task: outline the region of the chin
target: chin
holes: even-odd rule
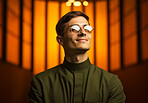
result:
[[[89,50],[91,48],[79,48],[76,50],[85,52]]]

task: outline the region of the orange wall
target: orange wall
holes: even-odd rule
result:
[[[108,69],[108,56],[107,58],[108,51],[107,38],[108,40],[107,35],[107,5],[106,1],[99,1],[97,2],[96,3],[96,30],[95,28],[96,32],[96,52],[95,50],[96,54],[96,64],[97,66],[102,68],[106,70]]]
[[[83,8],[82,5],[80,6],[73,6],[73,11],[79,11],[83,12]]]
[[[120,48],[121,46],[120,41],[121,43],[120,36],[120,10],[119,6],[118,6],[120,2],[118,1],[120,0],[111,0],[109,6],[110,4],[109,9],[109,13],[110,13],[109,15],[110,19],[109,17],[110,23],[109,22],[110,26],[110,29],[109,27],[110,31],[110,70],[112,71],[119,70],[121,67],[121,53]]]
[[[136,13],[136,0],[130,0],[132,1],[126,0],[125,0],[123,4],[124,11],[123,14],[123,38],[124,42],[123,40],[124,44],[123,43],[124,47],[123,46],[124,53],[124,65],[127,66],[132,64],[136,64],[137,62],[137,32],[136,34],[137,30]]]
[[[20,27],[19,29],[20,25],[19,16],[20,15],[19,8],[20,10],[19,2],[20,4],[19,0],[14,0],[16,1],[10,0],[8,0],[7,7],[7,33],[6,37],[7,41],[6,50],[7,51],[6,54],[6,60],[11,63],[18,65],[19,65],[19,49],[20,43],[19,45]]]
[[[48,48],[47,53],[47,58],[48,56],[47,60],[48,58],[47,62],[48,60],[47,67],[48,69],[57,65],[58,65],[59,61],[59,45],[57,41],[56,40],[56,36],[57,36],[55,28],[56,26],[57,21],[58,23],[59,15],[59,3],[57,2],[52,1],[54,2],[48,2],[48,22],[47,20],[48,24],[48,28],[47,29],[48,35],[47,46],[48,44],[47,50]],[[53,7],[54,9],[56,12],[53,12]]]
[[[148,47],[147,49],[148,41],[148,12],[148,0],[141,0],[140,3],[140,17],[141,25],[140,23],[141,43],[141,54],[142,58],[141,63],[137,64],[138,59],[137,58],[138,51],[137,38],[137,17],[136,0],[123,0],[123,36],[123,60],[124,70],[121,71],[121,55],[120,46],[121,48],[120,39],[120,29],[121,31],[120,23],[121,25],[120,16],[120,9],[119,0],[110,0],[110,9],[109,7],[110,15],[109,13],[110,19],[109,26],[110,32],[110,59],[111,63],[110,67],[111,71],[119,76],[123,84],[127,98],[127,103],[138,103],[142,102],[144,103],[148,102],[146,93],[148,92],[147,75],[148,61]],[[22,103],[27,100],[27,92],[30,81],[32,76],[31,69],[31,48],[32,44],[31,37],[31,27],[32,7],[30,0],[24,0],[23,11],[23,56],[23,63],[22,68],[19,68],[20,60],[19,62],[20,40],[20,0],[7,0],[7,8],[6,12],[7,16],[6,39],[7,40],[6,44],[6,62],[0,61],[0,76],[2,83],[0,86],[1,90],[0,98],[1,102],[7,102]],[[33,74],[36,74],[59,64],[64,60],[64,52],[62,48],[56,41],[56,35],[55,26],[60,16],[62,16],[71,10],[71,7],[66,7],[65,2],[60,3],[53,1],[49,1],[47,6],[48,10],[47,17],[47,69],[45,66],[45,28],[45,6],[46,8],[45,1],[35,0],[34,3],[34,38],[34,54],[33,52],[34,59],[34,63]],[[92,47],[89,52],[89,56],[92,63],[96,61],[96,65],[108,71],[108,36],[107,24],[108,26],[107,17],[107,5],[106,1],[97,1],[95,4],[96,14],[94,14],[94,4],[90,1],[88,6],[83,8],[85,12],[90,18],[90,22],[91,26],[95,27],[96,34],[92,33]],[[2,59],[2,44],[3,46],[2,33],[3,28],[2,25],[3,19],[2,12],[2,0],[0,2],[0,59]],[[81,7],[73,7],[73,10],[78,10],[83,11],[82,5]],[[97,55],[94,58],[94,52]],[[96,16],[95,19],[97,21],[94,21],[94,16]],[[58,13],[61,12],[61,15]],[[93,40],[96,39],[96,42]],[[53,8],[55,12],[53,12]],[[58,8],[61,7],[61,9]],[[96,60],[93,59],[96,58]]]
[[[148,10],[148,6],[146,5],[148,5],[148,1],[144,1],[142,2],[141,0],[141,35],[142,47],[141,45],[142,49],[142,58],[143,60],[147,60],[148,58],[148,46],[147,48],[148,42],[148,38],[147,40],[148,36],[148,21],[147,16],[148,18],[148,12],[147,14]]]
[[[55,29],[56,24],[61,16],[70,11],[71,11],[71,7],[67,7],[64,2],[59,3],[55,1],[48,2],[47,7],[47,48],[44,47],[46,46],[45,39],[45,25],[46,23],[45,18],[45,14],[46,8],[45,1],[34,1],[34,55],[33,53],[34,59],[34,74],[36,74],[59,64],[63,62],[64,58],[64,51],[62,47],[57,43],[56,38],[57,35]],[[90,60],[93,64],[96,62],[96,65],[108,71],[108,36],[107,24],[108,26],[107,17],[107,1],[96,1],[95,6],[93,2],[89,2],[89,5],[86,7],[81,7],[83,6],[77,7],[72,6],[73,10],[77,10],[84,11],[90,18],[90,25],[95,27],[95,33],[96,34],[92,33],[92,43],[91,48],[88,53]],[[137,47],[137,31],[136,4],[136,0],[129,1],[125,0],[123,3],[123,65],[126,67],[137,63],[138,54]],[[19,66],[19,54],[20,46],[19,42],[20,32],[20,19],[19,17],[20,13],[19,9],[20,1],[18,0],[12,1],[14,0],[8,0],[7,8],[7,17],[8,15],[7,22],[7,47],[6,45],[7,50],[6,61]],[[111,0],[109,4],[109,17],[110,23],[109,21],[110,28],[109,26],[110,32],[110,71],[120,70],[121,66],[121,54],[120,47],[121,49],[120,38],[120,29],[121,31],[120,24],[121,24],[120,17],[120,4],[119,0]],[[31,70],[31,48],[32,44],[31,37],[31,27],[32,23],[31,19],[32,13],[31,9],[32,3],[28,0],[29,1],[24,0],[23,9],[23,55],[22,66],[26,69]],[[148,26],[147,19],[147,7],[148,1],[141,1],[141,42],[142,60],[148,59],[147,39],[147,24]],[[45,67],[45,50],[47,49],[47,67]],[[2,40],[1,38],[0,53],[0,57],[2,57]],[[0,29],[1,34],[0,35],[2,39],[2,26]],[[95,14],[94,16],[94,5],[95,7]],[[0,12],[2,14],[2,9],[1,7]],[[54,9],[57,12],[53,12],[53,7]],[[2,24],[2,17],[1,20],[1,26]],[[96,54],[96,57],[93,56]],[[93,41],[96,40],[96,42]],[[96,58],[96,60],[93,59]]]
[[[59,64],[63,62],[64,58],[64,53],[63,49],[56,41],[56,37],[57,35],[55,29],[56,24],[61,16],[70,11],[72,7],[67,7],[64,2],[59,3],[54,1],[48,2],[47,9],[48,10],[47,17],[47,48],[44,47],[46,46],[45,39],[45,13],[46,9],[45,1],[34,1],[34,46],[34,63],[33,61],[34,67],[34,73],[36,74]],[[107,34],[108,36],[107,24],[108,26],[107,17],[107,1],[96,1],[95,6],[93,2],[89,2],[89,5],[86,7],[82,7],[82,5],[79,7],[74,7],[73,5],[73,10],[77,10],[84,11],[90,18],[90,22],[91,26],[95,27],[96,34],[92,33],[92,47],[88,52],[90,59],[93,64],[96,62],[96,65],[108,71],[108,39]],[[124,0],[123,3],[123,65],[126,67],[137,63],[138,54],[137,45],[137,23],[136,0],[128,1],[130,0]],[[8,0],[7,7],[7,35],[6,58],[7,62],[17,65],[19,65],[19,55],[20,45],[19,41],[20,33],[20,17],[19,19],[20,13],[20,1],[18,0],[12,1],[14,0]],[[120,4],[119,0],[113,0],[108,4],[110,5],[109,12],[110,12],[109,16],[110,23],[109,21],[110,28],[109,26],[110,32],[110,67],[111,71],[120,70],[121,66],[121,55],[120,46],[121,48],[120,39],[120,29],[121,31],[120,24],[121,24],[120,17]],[[24,0],[23,9],[23,58],[23,68],[30,70],[31,68],[31,48],[32,44],[31,37],[31,27],[32,23],[31,18],[32,14],[31,7],[31,2]],[[148,26],[147,17],[147,7],[148,1],[141,1],[141,52],[142,60],[148,60],[147,46],[148,42],[147,41],[147,24]],[[2,57],[2,18],[0,18],[1,24],[0,30],[1,34],[0,33],[1,38],[0,43],[1,43],[0,48],[0,57]],[[47,49],[47,67],[45,67],[45,50]],[[95,17],[94,17],[94,5],[95,7]],[[57,11],[58,12],[53,12],[53,8]],[[0,12],[2,14],[2,9],[1,7]],[[93,42],[95,38],[96,42]],[[93,55],[96,54],[96,57]],[[96,60],[93,59],[96,58]]]
[[[21,61],[23,61],[22,65],[23,63],[23,68],[30,70],[31,68],[31,43],[32,45],[31,38],[32,40],[31,35],[31,31],[32,33],[31,27],[32,23],[31,18],[32,14],[31,9],[31,3],[32,5],[31,1],[27,0],[29,1],[26,0],[22,0],[24,1],[23,6],[23,58],[22,56],[23,60]]]
[[[45,70],[45,2],[43,1],[35,1],[34,16],[34,55],[33,53],[34,59],[34,66],[33,70],[34,74],[36,74]]]

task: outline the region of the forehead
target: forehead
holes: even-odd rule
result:
[[[67,22],[68,26],[76,24],[81,25],[89,24],[87,20],[82,16],[77,16],[79,17],[72,18],[68,23]]]

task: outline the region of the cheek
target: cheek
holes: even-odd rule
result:
[[[89,37],[91,41],[92,37],[91,35],[90,35],[88,35],[88,39]]]
[[[65,36],[64,39],[65,44],[69,44],[73,42],[74,40],[74,39],[73,35],[67,35],[69,36]]]
[[[70,35],[66,35],[65,38],[66,40],[70,41],[74,39],[75,37],[75,35],[71,33],[68,34]]]

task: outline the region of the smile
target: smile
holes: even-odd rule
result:
[[[89,41],[86,39],[76,39],[76,41],[81,41],[79,42],[83,41],[81,42],[85,41]]]

